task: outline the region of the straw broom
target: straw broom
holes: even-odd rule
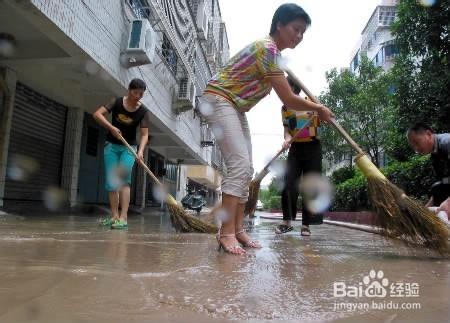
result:
[[[260,187],[261,182],[264,178],[269,172],[269,167],[283,152],[287,150],[287,148],[281,148],[278,152],[266,165],[261,172],[257,173],[254,179],[250,182],[249,187],[249,196],[245,206],[244,213],[245,215],[249,215],[251,217],[254,215],[258,198]],[[307,121],[297,132],[290,140],[288,146],[299,136],[302,130],[310,124],[313,118],[311,116]]]
[[[205,222],[198,218],[193,216],[186,213],[182,206],[179,205],[175,198],[168,194],[166,196],[166,201],[169,211],[171,221],[177,232],[190,232],[211,233],[215,233],[218,231],[217,227],[211,224]],[[123,143],[139,162],[139,163],[150,177],[153,181],[153,182],[161,187],[164,187],[161,183],[152,172],[144,162],[139,159],[137,154],[131,146],[127,142],[121,135],[119,139],[123,142]]]
[[[400,238],[408,244],[414,245],[419,244],[432,249],[436,250],[442,254],[448,250],[448,239],[449,233],[445,224],[431,211],[416,200],[407,196],[402,190],[390,182],[370,160],[360,147],[353,140],[343,128],[333,119],[331,123],[350,145],[358,154],[355,160],[357,165],[367,179],[368,184],[369,196],[372,204],[377,215],[377,225],[381,228],[384,235],[391,237]],[[314,102],[319,104],[318,100],[290,70],[286,70],[288,74],[292,79],[308,96]]]

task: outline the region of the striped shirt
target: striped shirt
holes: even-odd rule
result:
[[[281,54],[272,38],[268,37],[263,39],[255,41],[236,54],[208,83],[206,88],[203,94],[212,94],[222,97],[231,103],[238,111],[243,112],[248,111],[270,92],[272,88],[270,81],[270,77],[284,77],[284,72],[280,69],[279,65]]]
[[[281,113],[282,111],[282,116],[283,126],[288,127],[288,133],[293,137],[301,127],[306,123],[307,123],[310,117],[313,116],[313,120],[309,125],[304,128],[294,141],[295,142],[309,142],[315,139],[317,139],[320,131],[320,120],[317,114],[308,111],[297,111],[289,110],[283,107]]]

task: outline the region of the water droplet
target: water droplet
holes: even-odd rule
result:
[[[303,197],[303,201],[307,209],[314,214],[321,213],[327,210],[331,204],[333,197],[333,189],[331,184],[327,178],[318,174],[310,174],[303,177],[300,184],[300,191]]]
[[[96,74],[100,71],[100,67],[97,63],[92,60],[88,60],[85,65],[85,68],[88,74],[92,75]]]
[[[219,208],[219,209],[215,211],[215,215],[214,219],[215,223],[218,227],[220,227],[222,223],[227,222],[229,218],[229,214],[228,213],[225,209],[221,208]]]
[[[157,201],[161,202],[165,201],[167,194],[167,189],[161,185],[155,185],[152,189],[153,196]]]
[[[7,172],[8,177],[13,180],[18,181],[26,181],[38,170],[39,166],[38,162],[34,159],[24,155],[16,154],[11,156],[10,161],[8,165]]]
[[[13,43],[11,41],[3,39],[0,39],[0,57],[9,58],[13,57],[15,53],[15,47]]]
[[[212,132],[213,132],[214,136],[217,140],[221,140],[223,138],[224,134],[223,128],[217,125],[213,125],[211,128]]]
[[[65,191],[60,188],[54,186],[50,186],[45,190],[43,194],[44,204],[49,210],[55,211],[63,207],[67,200]]]
[[[118,190],[122,185],[123,187],[124,182],[126,179],[127,175],[127,171],[122,167],[118,166],[119,167],[112,168],[108,177],[109,178],[110,184],[113,188],[117,188]]]
[[[102,69],[100,72],[100,78],[105,81],[109,81],[111,79],[111,75],[105,70]]]
[[[277,64],[280,69],[284,71],[288,69],[289,69],[289,67],[290,59],[286,57],[282,56],[280,56],[277,62]]]
[[[286,166],[286,161],[278,159],[279,160],[275,160],[269,167],[270,172],[277,177],[282,178],[285,176],[287,165]]]
[[[218,307],[214,304],[208,304],[205,306],[206,310],[210,313],[212,313],[216,312],[217,308]]]
[[[214,107],[212,103],[208,99],[202,98],[201,97],[199,107],[200,113],[204,116],[208,116],[212,115],[214,111]]]
[[[434,6],[436,4],[436,0],[419,0],[419,2],[422,6],[429,7]]]

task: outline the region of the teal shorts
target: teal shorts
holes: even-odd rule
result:
[[[127,185],[131,185],[131,179],[132,171],[135,161],[134,155],[130,152],[126,146],[112,143],[106,142],[104,149],[105,180],[105,190],[109,192],[119,191],[122,186]],[[135,151],[137,150],[137,146],[132,146]]]

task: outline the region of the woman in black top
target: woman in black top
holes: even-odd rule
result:
[[[119,229],[127,227],[127,214],[129,205],[130,197],[131,174],[135,159],[133,155],[122,142],[119,138],[121,136],[135,149],[137,149],[136,131],[139,125],[140,131],[139,149],[137,151],[140,161],[144,162],[143,153],[148,141],[149,113],[148,109],[139,101],[143,96],[146,89],[146,84],[141,79],[134,79],[130,82],[127,96],[118,98],[105,106],[101,106],[94,114],[94,118],[98,123],[109,131],[106,140],[104,151],[104,159],[106,175],[105,179],[105,188],[108,194],[111,209],[112,217],[104,220],[102,223],[113,228]],[[112,114],[112,122],[108,121],[105,116],[108,112]],[[119,214],[119,202],[120,201],[121,211]]]

